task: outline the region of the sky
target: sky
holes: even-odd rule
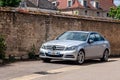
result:
[[[120,5],[120,0],[114,0],[115,5],[118,5],[116,6]]]

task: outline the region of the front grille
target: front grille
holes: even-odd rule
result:
[[[53,57],[63,57],[63,54],[57,55],[51,55],[47,53],[46,52],[46,56]]]
[[[47,50],[57,50],[62,51],[66,48],[64,46],[54,45],[49,45],[45,47]]]

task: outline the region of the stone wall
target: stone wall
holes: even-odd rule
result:
[[[65,15],[61,14],[45,13],[41,12],[37,13],[31,12],[21,12],[15,11],[17,12],[7,11],[0,11],[0,34],[4,35],[6,40],[7,48],[6,54],[12,54],[16,56],[21,56],[27,54],[30,50],[33,44],[36,48],[36,53],[38,53],[40,47],[43,42],[47,40],[51,40],[55,38],[57,36],[65,31],[72,30],[76,30],[97,31],[104,35],[110,42],[111,45],[112,55],[120,55],[120,35],[120,21],[107,19],[97,18],[88,17],[78,16]]]

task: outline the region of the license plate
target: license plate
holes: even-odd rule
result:
[[[60,52],[48,52],[49,55],[60,55]]]

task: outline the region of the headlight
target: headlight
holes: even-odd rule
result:
[[[46,49],[46,48],[43,44],[41,47],[42,49]]]
[[[77,48],[77,46],[73,46],[71,47],[67,47],[66,50],[76,50]]]

